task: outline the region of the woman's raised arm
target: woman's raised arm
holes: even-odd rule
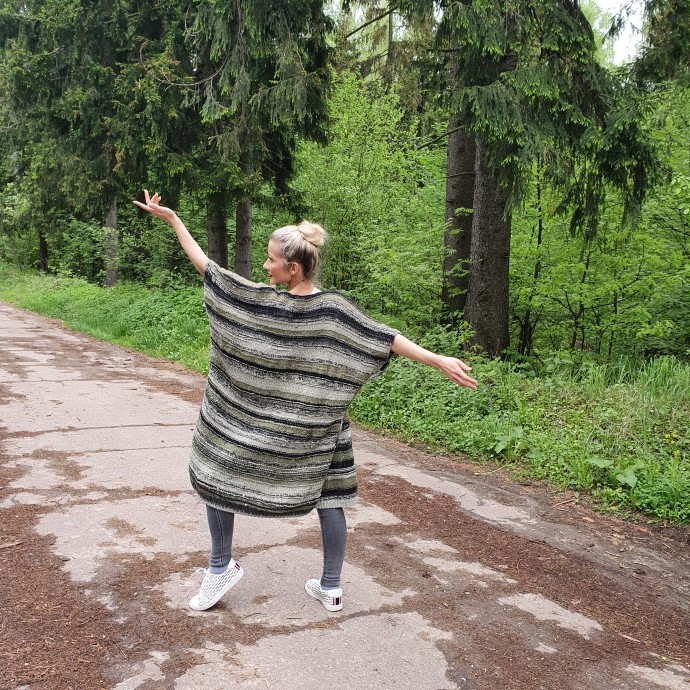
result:
[[[439,355],[423,348],[398,333],[394,339],[390,350],[394,353],[412,360],[435,368],[442,372],[447,378],[458,385],[476,390],[477,382],[466,374],[472,369],[460,360],[456,358]]]
[[[171,226],[175,232],[181,245],[198,272],[203,276],[209,259],[178,217],[172,209],[158,205],[161,197],[156,193],[150,198],[148,190],[144,190],[146,203],[144,204],[136,200],[133,203],[154,216],[163,220]]]

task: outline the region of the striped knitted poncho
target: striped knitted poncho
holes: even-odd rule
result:
[[[193,487],[207,504],[222,510],[261,516],[285,516],[305,514],[314,508],[341,507],[354,504],[356,496],[356,480],[350,432],[346,416],[348,406],[362,385],[386,366],[396,331],[370,318],[343,295],[327,291],[301,297],[245,280],[209,261],[204,278],[204,296],[211,332],[209,376],[193,440],[190,458],[190,475]]]

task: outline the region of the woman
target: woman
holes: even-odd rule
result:
[[[260,516],[297,516],[318,509],[324,553],[322,577],[306,581],[306,593],[320,601],[329,612],[343,609],[340,580],[346,541],[346,524],[343,508],[355,504],[356,480],[347,409],[357,391],[366,381],[384,369],[392,352],[438,369],[456,384],[476,390],[476,382],[466,374],[471,369],[458,359],[441,356],[421,348],[387,326],[371,319],[340,293],[318,290],[314,284],[325,234],[320,226],[307,222],[278,229],[270,237],[265,265],[271,286],[253,283],[211,262],[172,210],[159,205],[160,195],[145,193],[146,203],[133,203],[169,224],[198,272],[204,277],[204,297],[211,333],[209,376],[189,456],[191,483],[206,504],[211,541],[210,563],[199,592],[188,604],[194,610],[210,609],[244,574],[231,555],[235,513]],[[277,291],[279,285],[287,285],[287,291]]]

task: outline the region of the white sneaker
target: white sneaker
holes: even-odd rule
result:
[[[215,605],[242,577],[244,572],[240,565],[233,560],[230,561],[226,571],[221,574],[213,574],[204,569],[205,575],[200,590],[189,602],[189,607],[195,610],[200,611],[208,609]]]
[[[306,582],[305,587],[306,592],[311,596],[319,600],[326,609],[332,612],[341,610],[343,608],[342,591],[341,587],[327,590],[323,589],[318,579],[311,579]]]

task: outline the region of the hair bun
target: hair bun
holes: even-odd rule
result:
[[[318,248],[322,247],[324,245],[326,238],[325,230],[318,224],[303,220],[297,225],[300,235],[309,243]]]
[[[303,220],[296,225],[290,225],[279,228],[272,233],[269,240],[279,243],[283,261],[287,264],[294,261],[302,266],[305,278],[312,279],[318,272],[321,260],[321,249],[326,239],[326,234],[323,228],[318,224]]]

